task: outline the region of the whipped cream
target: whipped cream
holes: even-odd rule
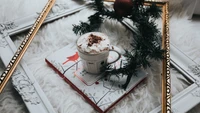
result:
[[[85,52],[91,54],[96,54],[101,53],[105,51],[108,51],[109,50],[110,42],[108,36],[102,33],[98,32],[89,32],[91,33],[87,33],[83,35],[79,38],[77,42],[77,46],[80,51]]]

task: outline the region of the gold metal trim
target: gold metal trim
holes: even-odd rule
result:
[[[168,13],[169,3],[167,2],[165,2],[162,9],[163,11],[163,16],[162,14],[163,20],[163,29],[162,31],[163,35],[162,33],[163,38],[162,39],[163,49],[166,51],[164,55],[165,59],[163,59],[163,63],[162,78],[162,113],[171,113],[171,85],[170,68],[170,44],[169,40],[170,42],[169,31],[169,11]]]
[[[38,17],[34,24],[27,35],[26,36],[24,40],[22,42],[14,55],[7,66],[5,71],[4,71],[0,77],[0,93],[1,93],[8,81],[11,76],[19,63],[26,51],[34,37],[42,24],[49,12],[53,6],[55,2],[55,0],[49,0],[45,6],[41,13]]]
[[[165,51],[164,56],[164,58],[162,62],[163,63],[162,68],[162,86],[162,113],[171,113],[171,85],[170,68],[170,44],[169,27],[169,14],[168,10],[169,6],[169,2],[162,2],[165,0],[147,0],[145,3],[145,5],[149,5],[153,3],[156,3],[157,6],[161,6],[162,8],[162,49],[166,50]]]
[[[169,27],[169,2],[162,2],[165,0],[146,0],[145,5],[149,5],[153,3],[156,3],[157,6],[161,6],[162,8],[162,49],[166,50],[165,51],[164,56],[164,58],[162,62],[163,63],[162,68],[162,86],[162,113],[171,113],[171,84],[170,67],[170,44]]]

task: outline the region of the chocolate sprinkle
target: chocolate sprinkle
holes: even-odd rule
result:
[[[90,46],[90,47],[95,43],[100,43],[103,39],[101,37],[91,34],[90,33],[88,40],[89,38],[88,46]]]

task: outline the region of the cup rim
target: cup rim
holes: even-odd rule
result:
[[[80,49],[79,49],[78,45],[77,48],[78,52],[79,52],[85,55],[93,56],[101,54],[105,54],[105,53],[109,52],[109,48],[108,50],[101,51],[103,52],[95,53],[91,53],[83,51]]]

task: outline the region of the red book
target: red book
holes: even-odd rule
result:
[[[102,73],[102,75],[93,75],[86,72],[84,70],[82,67],[81,61],[77,53],[77,52],[78,51],[73,49],[68,46],[65,47],[55,52],[48,56],[45,60],[49,66],[53,68],[69,85],[81,95],[85,98],[85,100],[95,108],[98,112],[103,113],[104,113],[110,110],[113,106],[127,95],[142,81],[147,77],[147,73],[142,69],[138,69],[137,72],[137,76],[133,76],[126,90],[122,89],[121,86],[125,83],[127,76],[121,76],[113,75],[105,77]],[[125,58],[121,56],[121,59],[113,64],[112,67],[115,68],[120,68],[120,66],[122,66],[123,62],[126,62]],[[118,56],[114,53],[110,52],[108,60],[112,60],[113,58]]]

